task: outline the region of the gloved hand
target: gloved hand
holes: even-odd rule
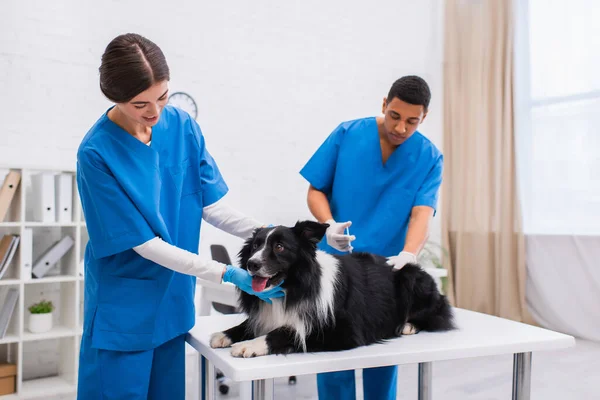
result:
[[[285,292],[279,287],[283,282],[280,283],[275,287],[271,289],[259,292],[255,292],[252,288],[252,276],[245,270],[241,268],[227,265],[226,270],[222,278],[223,282],[230,282],[232,283],[245,292],[258,297],[262,300],[270,304],[272,303],[271,298],[279,298],[285,296]]]
[[[388,258],[387,264],[393,267],[398,270],[402,268],[409,263],[417,263],[416,255],[412,253],[405,251],[401,251],[397,256],[393,256]]]
[[[352,250],[351,241],[355,240],[355,236],[346,234],[345,229],[352,225],[351,221],[340,223],[337,222],[332,219],[325,222],[330,225],[329,226],[326,231],[326,238],[327,244],[338,251],[347,252]]]

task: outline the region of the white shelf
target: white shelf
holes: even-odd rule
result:
[[[6,291],[6,287],[16,287],[19,291],[19,298],[10,322],[6,336],[0,339],[0,347],[9,347],[12,353],[11,362],[17,363],[17,375],[16,379],[17,393],[9,395],[0,396],[0,400],[33,399],[45,399],[56,395],[74,393],[76,388],[78,365],[78,352],[82,331],[83,276],[79,275],[80,267],[88,237],[77,190],[75,169],[69,170],[44,169],[40,168],[30,169],[3,165],[0,172],[11,169],[21,171],[21,178],[5,221],[0,223],[0,237],[5,234],[13,234],[22,236],[26,229],[31,228],[33,233],[33,253],[30,258],[33,263],[56,241],[67,235],[71,236],[74,242],[73,247],[65,255],[48,275],[40,279],[26,277],[24,250],[19,246],[6,274],[0,281],[0,295]],[[66,222],[41,222],[33,221],[32,205],[37,196],[31,183],[31,176],[39,172],[62,173],[70,174],[73,179],[72,218]],[[47,333],[35,334],[28,331],[29,305],[42,299],[51,300],[55,306],[53,318],[54,328]],[[29,379],[40,374],[47,376],[47,372],[38,372],[37,352],[43,349],[47,352],[48,347],[53,349],[56,344],[56,371],[49,371],[56,376],[43,378]],[[0,358],[0,363],[8,360]],[[5,299],[0,298],[0,303]]]
[[[18,343],[20,340],[20,339],[19,335],[10,334],[6,334],[3,338],[0,339],[0,344]],[[1,399],[1,395],[0,397]]]
[[[66,222],[62,223],[54,222],[25,222],[22,224],[26,227],[33,227],[31,228],[38,227],[74,227],[78,225],[80,225],[76,222]]]
[[[0,222],[0,228],[5,227],[19,227],[23,224],[20,222]]]
[[[73,329],[62,326],[54,326],[52,330],[44,333],[32,333],[27,331],[23,333],[22,337],[22,341],[25,342],[42,340],[55,339],[74,336],[78,335],[78,330]]]
[[[76,281],[82,277],[77,276],[65,275],[57,275],[55,276],[49,276],[37,279],[38,278],[34,278],[29,280],[25,280],[23,284],[29,285],[38,284],[53,283],[68,282],[72,282]]]
[[[39,227],[72,227],[81,226],[85,227],[86,226],[85,222],[66,222],[62,223],[56,222],[36,222],[31,221],[31,222],[0,222],[0,228],[7,227],[5,228],[16,227],[21,227],[21,226],[34,228]]]
[[[76,389],[75,385],[60,377],[51,377],[47,378],[42,378],[25,381],[23,381],[20,396],[23,399],[46,398],[66,393],[74,392]],[[1,396],[0,399],[5,400]]]

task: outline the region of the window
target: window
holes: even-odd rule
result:
[[[516,8],[515,67],[515,125],[518,169],[525,233],[562,234],[600,234],[600,0],[514,0]]]

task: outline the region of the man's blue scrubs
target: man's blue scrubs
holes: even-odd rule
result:
[[[417,206],[429,206],[435,209],[442,177],[443,157],[437,147],[417,131],[393,152],[383,164],[379,134],[375,116],[342,123],[329,136],[299,173],[315,188],[325,193],[329,201],[333,218],[339,222],[352,221],[351,234],[357,237],[352,243],[355,252],[365,251],[388,257],[398,254],[403,249],[412,207]],[[363,376],[365,400],[396,399],[397,366],[364,369]],[[355,400],[354,370],[318,374],[319,399]],[[340,254],[323,240],[319,245],[321,249],[331,253]]]

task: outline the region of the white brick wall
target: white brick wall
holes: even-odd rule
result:
[[[418,74],[429,80],[433,93],[431,113],[421,130],[441,147],[442,95],[442,40],[441,11],[443,0],[328,1],[308,0],[293,2],[242,1],[214,2],[114,1],[95,2],[81,1],[8,0],[2,3],[0,26],[0,163],[6,165],[49,166],[65,169],[74,165],[76,148],[86,131],[109,105],[98,89],[98,68],[102,50],[115,35],[129,31],[146,35],[162,47],[172,69],[171,91],[182,90],[194,96],[199,108],[199,123],[231,189],[229,200],[232,205],[269,223],[292,223],[298,219],[310,216],[305,204],[306,185],[297,172],[315,149],[340,121],[379,113],[382,100],[394,79],[408,73]],[[201,251],[208,256],[208,245],[215,242],[227,244],[233,256],[241,241],[208,227],[203,230]],[[435,218],[433,238],[439,238],[439,219]]]

